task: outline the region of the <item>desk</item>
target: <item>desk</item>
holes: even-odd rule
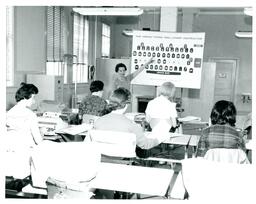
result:
[[[169,144],[174,144],[187,146],[188,145],[190,141],[191,135],[182,134],[174,133],[170,133],[170,138],[168,140],[164,141],[164,143]]]
[[[199,141],[201,136],[199,135],[191,135],[191,138],[188,145],[191,146],[192,146],[193,152],[192,153],[192,157],[195,157],[195,155],[198,144]]]
[[[72,141],[83,141],[83,140],[86,136],[87,132],[91,129],[92,129],[92,126],[89,124],[84,123],[80,125],[71,125],[66,128],[55,131],[56,133],[57,134],[61,136],[63,140],[67,142]]]
[[[185,149],[185,159],[188,158],[188,147],[191,137],[191,135],[180,134],[174,133],[170,133],[170,138],[162,143],[166,144],[181,145],[183,145]]]
[[[180,145],[184,146],[185,150],[185,158],[188,158],[188,147],[191,137],[191,135],[188,135],[176,133],[169,133],[170,137],[166,140],[162,142],[163,144],[170,145]],[[150,137],[150,132],[145,132],[145,136],[148,137]]]
[[[116,191],[129,192],[148,195],[161,196],[168,196],[168,192],[170,185],[174,172],[172,169],[165,169],[149,167],[145,167],[128,165],[107,163],[101,163],[98,172],[96,176],[88,185],[89,188],[98,189],[102,189]],[[46,189],[41,189],[33,188],[30,184],[25,187],[22,190],[23,193],[37,194],[42,195],[47,195]]]
[[[90,182],[89,187],[93,188],[110,190],[115,191],[129,192],[141,194],[160,196],[166,196],[169,188],[170,183],[174,173],[174,171],[170,169],[165,169],[149,167],[134,166],[128,165],[117,164],[107,163],[101,163],[98,173],[95,179]]]

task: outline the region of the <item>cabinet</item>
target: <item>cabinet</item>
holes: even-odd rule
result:
[[[44,75],[42,74],[28,74],[26,79],[27,83],[31,83],[35,85],[38,88],[39,92],[37,96],[38,103],[39,102],[43,100],[47,100],[54,101],[58,103],[62,103],[63,101],[63,76]]]

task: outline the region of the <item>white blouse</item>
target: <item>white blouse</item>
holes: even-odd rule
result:
[[[8,140],[14,145],[28,147],[32,147],[38,144],[42,141],[42,137],[38,126],[38,120],[36,115],[33,111],[26,107],[22,101],[20,101],[12,108],[7,112],[6,124],[7,126],[8,136]]]
[[[174,103],[170,101],[164,96],[160,95],[162,96],[159,96],[150,101],[149,102],[146,109],[145,114],[146,112],[146,117],[147,121],[151,121],[149,120],[153,118],[170,119],[174,119],[177,118],[176,103]]]

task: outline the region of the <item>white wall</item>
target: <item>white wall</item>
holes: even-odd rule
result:
[[[26,6],[22,7],[15,7],[15,35],[14,33],[15,39],[15,65],[16,71],[29,72],[42,72],[45,70],[46,54],[46,34],[45,32],[46,28],[45,7],[35,7]]]

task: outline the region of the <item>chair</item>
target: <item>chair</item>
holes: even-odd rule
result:
[[[68,183],[64,181],[60,181],[49,177],[46,182],[47,188],[47,195],[48,199],[68,199],[72,198],[81,199],[90,199],[95,194],[91,191],[93,191],[93,189],[91,189],[86,186],[82,186],[81,184],[73,185]]]
[[[23,137],[21,137],[21,134],[27,134],[25,133],[27,132],[11,130],[13,131],[7,131],[3,134],[1,142],[2,148],[2,158],[4,158],[2,165],[3,167],[4,173],[3,175],[16,178],[17,179],[23,179],[29,176],[30,174],[29,161],[31,153],[31,148],[29,148],[25,142]]]
[[[216,170],[220,172],[215,172],[215,168],[222,166],[220,165],[231,167],[227,165],[234,165],[234,168],[237,168],[237,166],[245,166],[243,168],[247,168],[248,166],[241,165],[243,164],[250,164],[245,152],[243,150],[239,149],[216,148],[212,149],[209,149],[206,153],[204,157],[199,157],[182,161],[182,170],[179,174],[173,191],[171,197],[182,199],[187,191],[192,198],[196,197],[198,200],[200,197],[200,190],[201,192],[202,196],[206,198],[204,189],[205,188],[209,194],[212,188],[213,182],[216,188],[217,188],[218,181],[222,186],[221,178],[226,176],[223,176],[229,173],[223,170],[223,175],[221,175],[221,169],[216,169]],[[241,177],[241,175],[236,175],[232,173],[234,177],[233,179],[236,180],[235,176]],[[222,192],[218,190],[219,194]],[[217,181],[214,181],[215,177]],[[224,183],[228,186],[229,184]],[[210,184],[212,186],[207,186]],[[229,171],[233,171],[232,169]],[[212,167],[212,169],[209,168]],[[233,182],[234,181],[228,181]],[[199,185],[204,185],[204,186]]]
[[[182,170],[179,174],[171,193],[171,198],[178,198],[182,199],[182,195],[183,197],[186,190],[187,191],[189,200],[197,201],[201,202],[217,200],[228,200],[229,204],[233,200],[237,202],[241,200],[242,201],[254,199],[254,190],[256,186],[256,182],[253,178],[255,173],[253,165],[247,164],[243,165],[235,163],[227,163],[211,161],[207,160],[203,158],[191,158],[182,161]]]
[[[136,157],[135,148],[136,150],[136,135],[133,133],[123,132],[119,131],[101,130],[92,129],[89,133],[90,139],[98,148],[98,149],[103,156],[101,161],[106,161],[108,157],[109,158],[110,158],[109,162],[112,160],[120,160],[118,161],[122,163],[123,159],[126,158],[129,160]],[[88,138],[87,140],[84,141],[88,141]]]
[[[94,129],[90,130],[89,135],[90,140],[89,141],[87,137],[84,141],[87,142],[93,142],[102,155],[101,160],[103,162],[114,163],[131,165],[133,161],[134,158],[136,158],[136,152],[135,154],[136,144],[136,135],[133,133],[123,132],[119,131],[101,130]],[[114,194],[114,198],[128,198],[132,196],[134,194],[131,194],[123,192],[119,192],[115,191]],[[139,199],[139,195],[135,195],[138,197]]]
[[[239,149],[235,149],[219,148],[215,148],[213,149],[209,149],[206,153],[204,157],[206,159],[212,161],[230,163],[244,164],[248,164],[250,163],[245,152],[243,150]]]
[[[49,142],[44,144],[40,144],[34,151],[32,154],[30,163],[31,165],[31,169],[32,187],[36,188],[40,188],[47,189],[48,198],[54,198],[63,196],[65,197],[80,196],[89,198],[92,195],[90,190],[86,186],[97,174],[101,159],[100,154],[95,147],[91,144],[86,144],[83,142],[79,142],[59,143]],[[65,195],[60,195],[62,191]],[[65,192],[62,189],[66,189]]]

